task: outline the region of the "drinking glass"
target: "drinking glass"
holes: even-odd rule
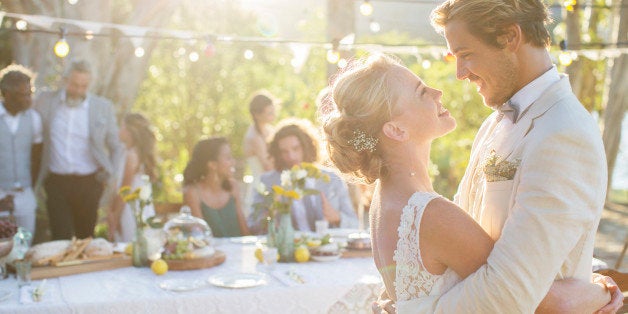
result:
[[[18,287],[27,286],[25,285],[30,285],[31,279],[31,261],[25,260],[15,260],[14,263],[16,269],[16,273],[18,285]]]

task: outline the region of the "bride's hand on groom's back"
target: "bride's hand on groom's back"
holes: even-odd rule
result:
[[[616,313],[620,309],[621,309],[624,303],[624,295],[615,282],[611,277],[602,275],[597,273],[593,273],[592,282],[599,285],[603,287],[610,293],[611,297],[611,301],[598,311],[597,313],[603,314],[608,313]]]

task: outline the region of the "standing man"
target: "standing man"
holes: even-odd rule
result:
[[[34,74],[23,66],[12,64],[0,71],[0,89],[3,98],[0,112],[0,200],[9,195],[13,195],[14,209],[14,215],[17,225],[24,228],[34,235],[36,222],[36,209],[37,205],[35,195],[32,188],[40,166],[42,146],[42,125],[40,115],[31,108],[33,87],[32,82]]]
[[[72,62],[64,77],[64,88],[58,91],[41,93],[36,100],[36,108],[41,115],[43,123],[44,146],[42,167],[37,184],[42,184],[46,194],[46,201],[51,231],[53,239],[68,239],[74,236],[81,238],[92,236],[97,218],[97,211],[101,197],[106,186],[114,187],[114,170],[121,159],[122,147],[118,139],[118,130],[111,102],[88,92],[92,76],[89,64],[85,61]]]
[[[457,57],[457,78],[475,83],[486,105],[496,110],[482,125],[474,142],[468,167],[460,185],[455,201],[477,221],[496,242],[486,264],[439,298],[423,304],[421,311],[435,313],[533,313],[547,292],[555,279],[574,278],[584,281],[591,281],[593,245],[605,198],[607,172],[603,145],[597,125],[572,92],[567,75],[558,74],[547,50],[550,40],[545,24],[549,21],[547,9],[541,0],[451,0],[443,3],[432,12],[432,24],[445,35],[450,51]],[[575,293],[573,298],[583,298]]]
[[[327,220],[330,227],[357,228],[358,222],[356,214],[353,208],[346,184],[338,175],[327,169],[320,170],[331,178],[329,184],[318,179],[311,188],[319,191],[319,194],[306,196],[300,200],[294,202],[291,212],[293,223],[296,230],[305,231],[315,231],[315,220]],[[281,172],[303,162],[316,163],[318,159],[318,146],[314,128],[308,120],[287,119],[281,121],[269,145],[269,153],[274,163],[274,169],[261,175],[260,181],[268,188],[281,183]],[[263,232],[262,222],[267,213],[253,210],[249,218],[249,227],[252,233],[259,233]],[[263,202],[263,195],[256,193],[253,200],[253,204]]]

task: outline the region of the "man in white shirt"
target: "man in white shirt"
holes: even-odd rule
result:
[[[53,239],[68,239],[74,236],[81,238],[92,236],[97,218],[97,211],[101,197],[106,186],[114,186],[114,174],[121,159],[122,147],[118,138],[118,130],[113,107],[110,101],[87,92],[92,78],[91,69],[86,61],[74,61],[64,76],[65,87],[61,90],[41,93],[36,100],[36,108],[41,115],[43,124],[44,144],[42,167],[37,184],[43,184],[46,196],[46,203],[51,231]]]
[[[17,225],[23,227],[33,235],[35,231],[35,223],[37,202],[32,187],[40,165],[42,145],[42,128],[40,116],[37,112],[30,108],[32,103],[32,82],[34,75],[31,71],[22,66],[12,64],[0,71],[0,89],[3,99],[0,109],[0,160],[0,200],[8,195],[13,196],[14,208],[13,214],[16,220]]]

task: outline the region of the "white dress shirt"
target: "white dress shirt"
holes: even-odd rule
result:
[[[555,66],[552,66],[550,69],[529,83],[512,96],[510,100],[511,104],[514,104],[518,109],[517,122],[525,114],[528,109],[543,93],[548,88],[560,80],[560,76]],[[492,147],[496,150],[497,154],[503,156],[503,152],[500,152],[500,148],[504,146],[504,142],[508,139],[508,136],[516,123],[507,118],[502,118],[496,126],[492,138],[488,139],[493,143],[488,147]]]
[[[0,104],[0,116],[4,121],[7,125],[12,134],[16,135],[19,125],[19,120],[21,116],[29,112],[32,119],[33,131],[34,136],[32,143],[37,144],[42,143],[43,139],[42,132],[42,125],[41,118],[37,112],[32,109],[28,109],[24,111],[20,112],[14,116],[10,115],[6,110],[3,104]]]
[[[59,106],[52,120],[50,133],[51,137],[51,148],[50,171],[57,174],[70,175],[86,175],[94,173],[98,170],[98,165],[90,150],[89,125],[89,99],[85,99],[81,104],[75,107],[64,105]],[[65,98],[63,101],[65,105]]]

